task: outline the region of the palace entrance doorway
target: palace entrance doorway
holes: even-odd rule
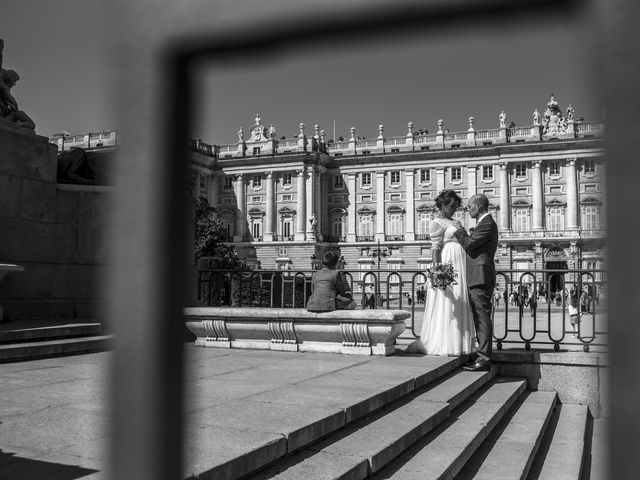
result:
[[[565,283],[564,272],[546,272],[545,277],[545,283],[549,288],[550,293],[552,294],[559,290],[562,291],[564,288]],[[547,261],[545,264],[545,269],[556,270],[568,270],[567,261]]]

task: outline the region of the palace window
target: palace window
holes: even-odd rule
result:
[[[291,173],[286,173],[282,174],[282,182],[283,186],[290,187],[292,184],[292,177]]]
[[[233,178],[229,176],[226,176],[224,179],[223,189],[226,190],[232,190],[233,188]]]
[[[594,174],[596,173],[595,168],[595,161],[592,159],[586,159],[584,162],[584,172],[587,174]]]
[[[261,147],[253,147],[252,152],[253,150],[253,155],[259,155],[261,151]]]
[[[332,235],[335,237],[339,238],[339,239],[343,237],[344,229],[344,214],[337,214],[333,217],[332,224]]]
[[[559,176],[560,174],[560,162],[556,161],[554,161],[549,163],[549,174],[553,176]]]
[[[283,194],[282,197],[281,196],[283,202],[290,201],[292,201],[293,197],[292,194]]]
[[[461,181],[461,167],[451,167],[451,181]]]
[[[560,206],[549,206],[547,212],[547,230],[552,231],[559,231],[564,230],[564,208]]]
[[[401,194],[390,194],[389,196],[389,200],[392,201],[400,201],[401,199]]]
[[[283,219],[282,217],[281,229],[281,233],[283,237],[288,237],[292,236],[293,227],[292,229],[293,220],[292,217],[284,217]]]
[[[339,174],[334,177],[334,188],[335,188],[339,189],[344,187],[344,185],[343,176]]]
[[[261,203],[262,199],[262,197],[260,196],[252,196],[251,199],[251,203]]]
[[[371,173],[362,173],[361,176],[361,186],[366,187],[370,187],[371,185]]]
[[[359,236],[374,236],[373,229],[373,215],[361,215],[359,219]]]
[[[431,221],[431,212],[427,211],[421,211],[418,215],[418,234],[424,235],[428,235]]]
[[[595,205],[582,206],[582,226],[583,230],[599,230],[599,206]]]
[[[364,202],[371,202],[372,200],[372,196],[370,195],[365,195],[361,196],[361,201]]]
[[[390,184],[393,185],[399,185],[400,183],[400,171],[391,171],[390,174]]]
[[[522,178],[526,177],[527,169],[527,165],[524,163],[519,163],[515,165],[515,176],[521,178]]]
[[[391,213],[388,220],[389,222],[389,235],[403,235],[403,215],[400,213]]]
[[[482,179],[485,180],[492,180],[493,178],[493,166],[491,165],[484,165],[482,168]]]
[[[513,209],[513,232],[526,232],[530,231],[530,211],[529,207],[518,207]]]
[[[431,181],[431,174],[430,169],[421,169],[420,172],[420,183],[430,183]]]
[[[262,239],[262,218],[252,218],[251,221],[251,232],[254,240],[258,240]]]
[[[254,175],[252,178],[252,185],[254,189],[258,189],[262,187],[262,179],[261,175]]]

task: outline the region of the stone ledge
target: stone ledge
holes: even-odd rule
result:
[[[183,310],[187,328],[197,336],[195,344],[199,346],[226,348],[243,348],[366,355],[392,355],[395,351],[395,339],[405,330],[405,320],[410,316],[409,312],[402,310],[345,310],[317,313],[301,309],[277,308],[188,307]]]
[[[551,364],[560,365],[588,366],[609,367],[609,362],[608,353],[602,352],[592,352],[570,351],[561,352],[549,351],[529,351],[522,349],[511,349],[507,350],[494,350],[492,354],[492,361],[503,363]]]

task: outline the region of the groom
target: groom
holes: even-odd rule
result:
[[[496,278],[494,258],[498,243],[498,231],[496,223],[488,212],[489,203],[487,197],[480,193],[471,197],[468,202],[468,210],[470,217],[477,220],[475,228],[469,235],[459,221],[454,220],[453,225],[457,228],[455,235],[459,242],[467,253],[467,280],[471,309],[476,331],[478,343],[478,355],[476,359],[463,367],[465,370],[474,371],[490,370],[491,366],[491,356],[493,327],[491,318],[492,306],[491,300],[496,282]]]

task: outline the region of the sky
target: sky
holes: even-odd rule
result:
[[[602,107],[598,88],[600,71],[592,24],[551,16],[519,24],[498,21],[480,28],[452,28],[428,34],[417,32],[408,34],[388,33],[370,38],[320,42],[312,45],[291,45],[285,50],[265,55],[241,56],[231,63],[219,64],[203,59],[194,72],[199,92],[196,104],[193,136],[213,145],[236,143],[236,133],[241,126],[247,133],[259,113],[265,126],[275,125],[278,137],[297,135],[299,122],[305,123],[307,135],[312,135],[316,123],[332,138],[341,136],[348,138],[352,125],[360,137],[377,138],[379,125],[383,123],[385,136],[405,136],[409,120],[414,123],[414,130],[425,129],[434,134],[440,118],[452,132],[467,130],[469,115],[475,118],[475,129],[497,128],[499,113],[504,109],[508,122],[530,126],[533,109],[543,112],[552,92],[564,111],[569,104],[588,121],[601,121]],[[0,38],[5,39],[4,68],[15,69],[22,77],[12,91],[20,106],[35,121],[37,134],[48,136],[64,131],[74,134],[119,129],[110,94],[109,59],[118,54],[110,47],[111,33],[107,13],[108,3],[101,0],[63,0],[49,1],[23,0],[5,5],[0,20]]]

